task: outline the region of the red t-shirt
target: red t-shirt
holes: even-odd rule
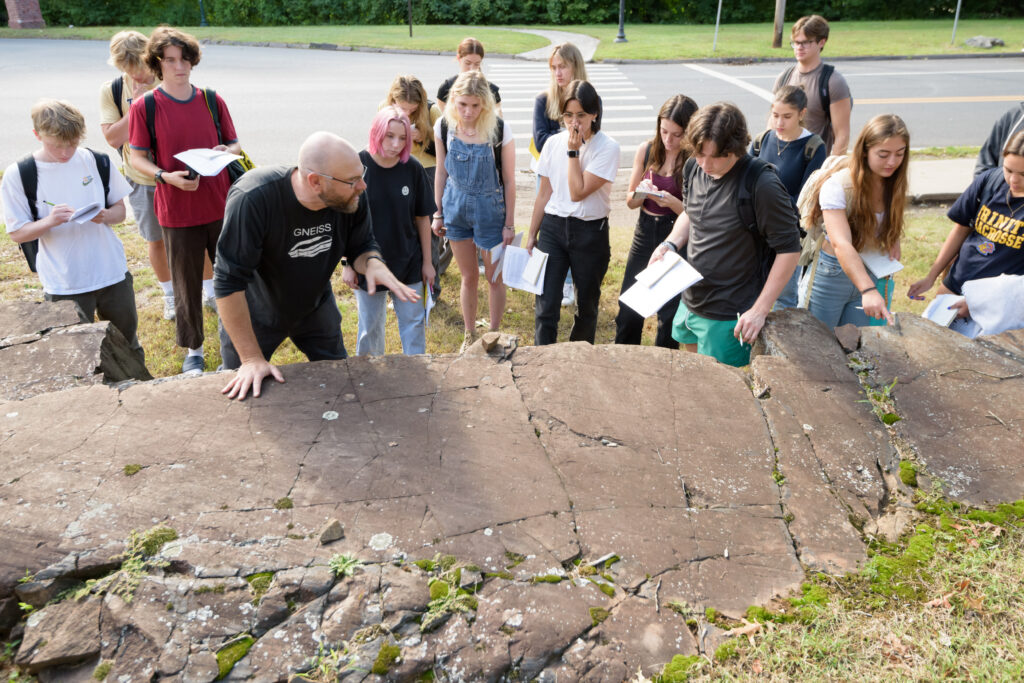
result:
[[[219,144],[215,125],[202,92],[194,87],[192,97],[185,101],[179,101],[166,94],[162,88],[155,88],[155,104],[156,164],[166,171],[186,170],[186,166],[172,155],[189,149],[214,147]],[[167,184],[157,183],[154,210],[161,226],[170,228],[202,225],[223,219],[226,196],[231,182],[225,169],[216,177],[201,177],[198,189],[193,192],[186,192]],[[152,147],[146,121],[145,98],[139,98],[133,102],[130,112],[129,127],[129,142],[132,148],[148,150]],[[238,140],[229,111],[218,94],[216,98],[224,144],[230,144]]]

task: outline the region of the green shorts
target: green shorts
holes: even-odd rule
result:
[[[689,311],[681,302],[673,321],[672,337],[681,344],[696,344],[698,353],[712,357],[723,363],[736,367],[749,365],[751,345],[741,343],[733,334],[736,321],[721,321],[704,318]]]

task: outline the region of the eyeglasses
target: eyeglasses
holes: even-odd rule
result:
[[[795,48],[799,47],[806,48],[817,43],[817,41],[811,40],[807,40],[805,41],[791,41],[790,43],[791,47],[795,49]]]
[[[581,120],[579,121],[585,120],[585,118],[593,115],[586,112],[580,112],[575,114],[571,112],[565,112],[561,115],[564,121]]]
[[[313,169],[306,169],[310,172],[323,177],[348,185],[353,188],[361,181],[364,180],[368,168],[363,164],[360,177],[354,180],[346,180],[334,177],[328,174],[312,170]]]

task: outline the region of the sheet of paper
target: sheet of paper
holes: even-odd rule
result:
[[[647,269],[638,274],[636,283],[620,296],[620,302],[628,306],[644,317],[652,316],[670,299],[702,279],[700,273],[684,260],[678,259],[668,270],[655,280],[653,286],[647,286],[641,280],[641,275],[646,280],[652,280],[651,275],[645,275]]]
[[[877,278],[880,279],[893,274],[905,268],[899,261],[890,258],[887,254],[876,251],[867,251],[859,253],[868,270]]]
[[[957,313],[956,309],[950,310],[949,307],[964,300],[964,297],[953,294],[939,294],[928,306],[922,314],[922,316],[942,326],[949,327],[956,317]]]
[[[975,338],[983,332],[982,328],[975,320],[968,318],[955,318],[949,326],[953,330],[969,338]]]
[[[506,285],[538,295],[543,292],[544,273],[546,269],[548,254],[534,247],[532,257],[526,249],[514,246],[508,246],[504,251],[502,269],[502,277]],[[523,276],[529,270],[528,277]]]
[[[504,254],[504,243],[500,243],[490,250],[491,256],[491,262],[496,264],[492,278],[492,282],[495,282],[502,271],[502,258]],[[521,245],[523,233],[518,231],[510,245],[518,247]]]
[[[424,283],[424,290],[422,293],[422,301],[425,311],[424,328],[429,324],[430,313],[435,304],[431,285],[428,283]]]
[[[94,202],[84,207],[77,209],[71,217],[68,222],[74,222],[83,224],[89,221],[97,215],[103,208],[99,202]]]
[[[667,195],[663,192],[649,192],[641,190],[635,190],[634,193],[634,197],[637,198],[647,199],[648,198],[658,198],[663,199]]]
[[[220,151],[209,149],[190,149],[173,156],[201,176],[216,176],[231,162],[243,157],[224,151]]]
[[[670,251],[666,251],[664,257],[659,261],[652,264],[636,275],[637,282],[643,284],[649,288],[652,287],[674,267],[682,259],[677,253]]]

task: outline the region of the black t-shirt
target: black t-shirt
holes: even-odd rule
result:
[[[742,221],[736,200],[745,167],[750,158],[749,154],[741,159],[720,179],[711,178],[697,166],[688,187],[684,177],[684,206],[691,223],[686,259],[704,278],[683,292],[683,301],[690,311],[700,316],[715,320],[735,320],[736,314],[748,310],[760,295],[763,285],[757,276],[760,265],[755,237]],[[753,207],[758,228],[770,247],[778,253],[800,252],[800,239],[797,217],[788,193],[776,173],[766,170],[759,175],[753,189]]]
[[[365,194],[361,197],[356,213],[347,214],[331,209],[311,211],[300,204],[291,188],[291,174],[295,167],[274,166],[258,168],[248,172],[233,185],[228,194],[223,226],[217,247],[214,281],[216,296],[221,297],[245,290],[251,317],[265,326],[281,330],[288,330],[316,309],[330,293],[330,279],[342,257],[352,261],[366,251],[380,251],[372,231],[369,206]]]
[[[1009,188],[1003,177],[1002,168],[995,168],[977,175],[971,184],[952,206],[947,215],[954,223],[973,228],[961,247],[958,257],[943,283],[954,293],[962,294],[962,285],[966,281],[997,276],[1003,274],[1024,276],[1024,198],[1010,198],[1010,205],[1006,204]]]
[[[449,93],[451,89],[458,77],[458,74],[444,81],[437,91],[437,99],[447,104]],[[501,102],[501,98],[499,92],[499,87],[488,80],[488,84],[492,92],[496,104]]]
[[[419,161],[412,157],[405,163],[400,162],[390,168],[383,168],[375,162],[368,150],[362,150],[359,155],[367,170],[365,177],[367,188],[365,195],[368,199],[373,222],[373,233],[389,268],[402,283],[409,284],[422,282],[422,253],[420,239],[415,220],[417,216],[430,216],[436,208],[425,172]],[[365,279],[360,275],[360,286],[365,288]]]

